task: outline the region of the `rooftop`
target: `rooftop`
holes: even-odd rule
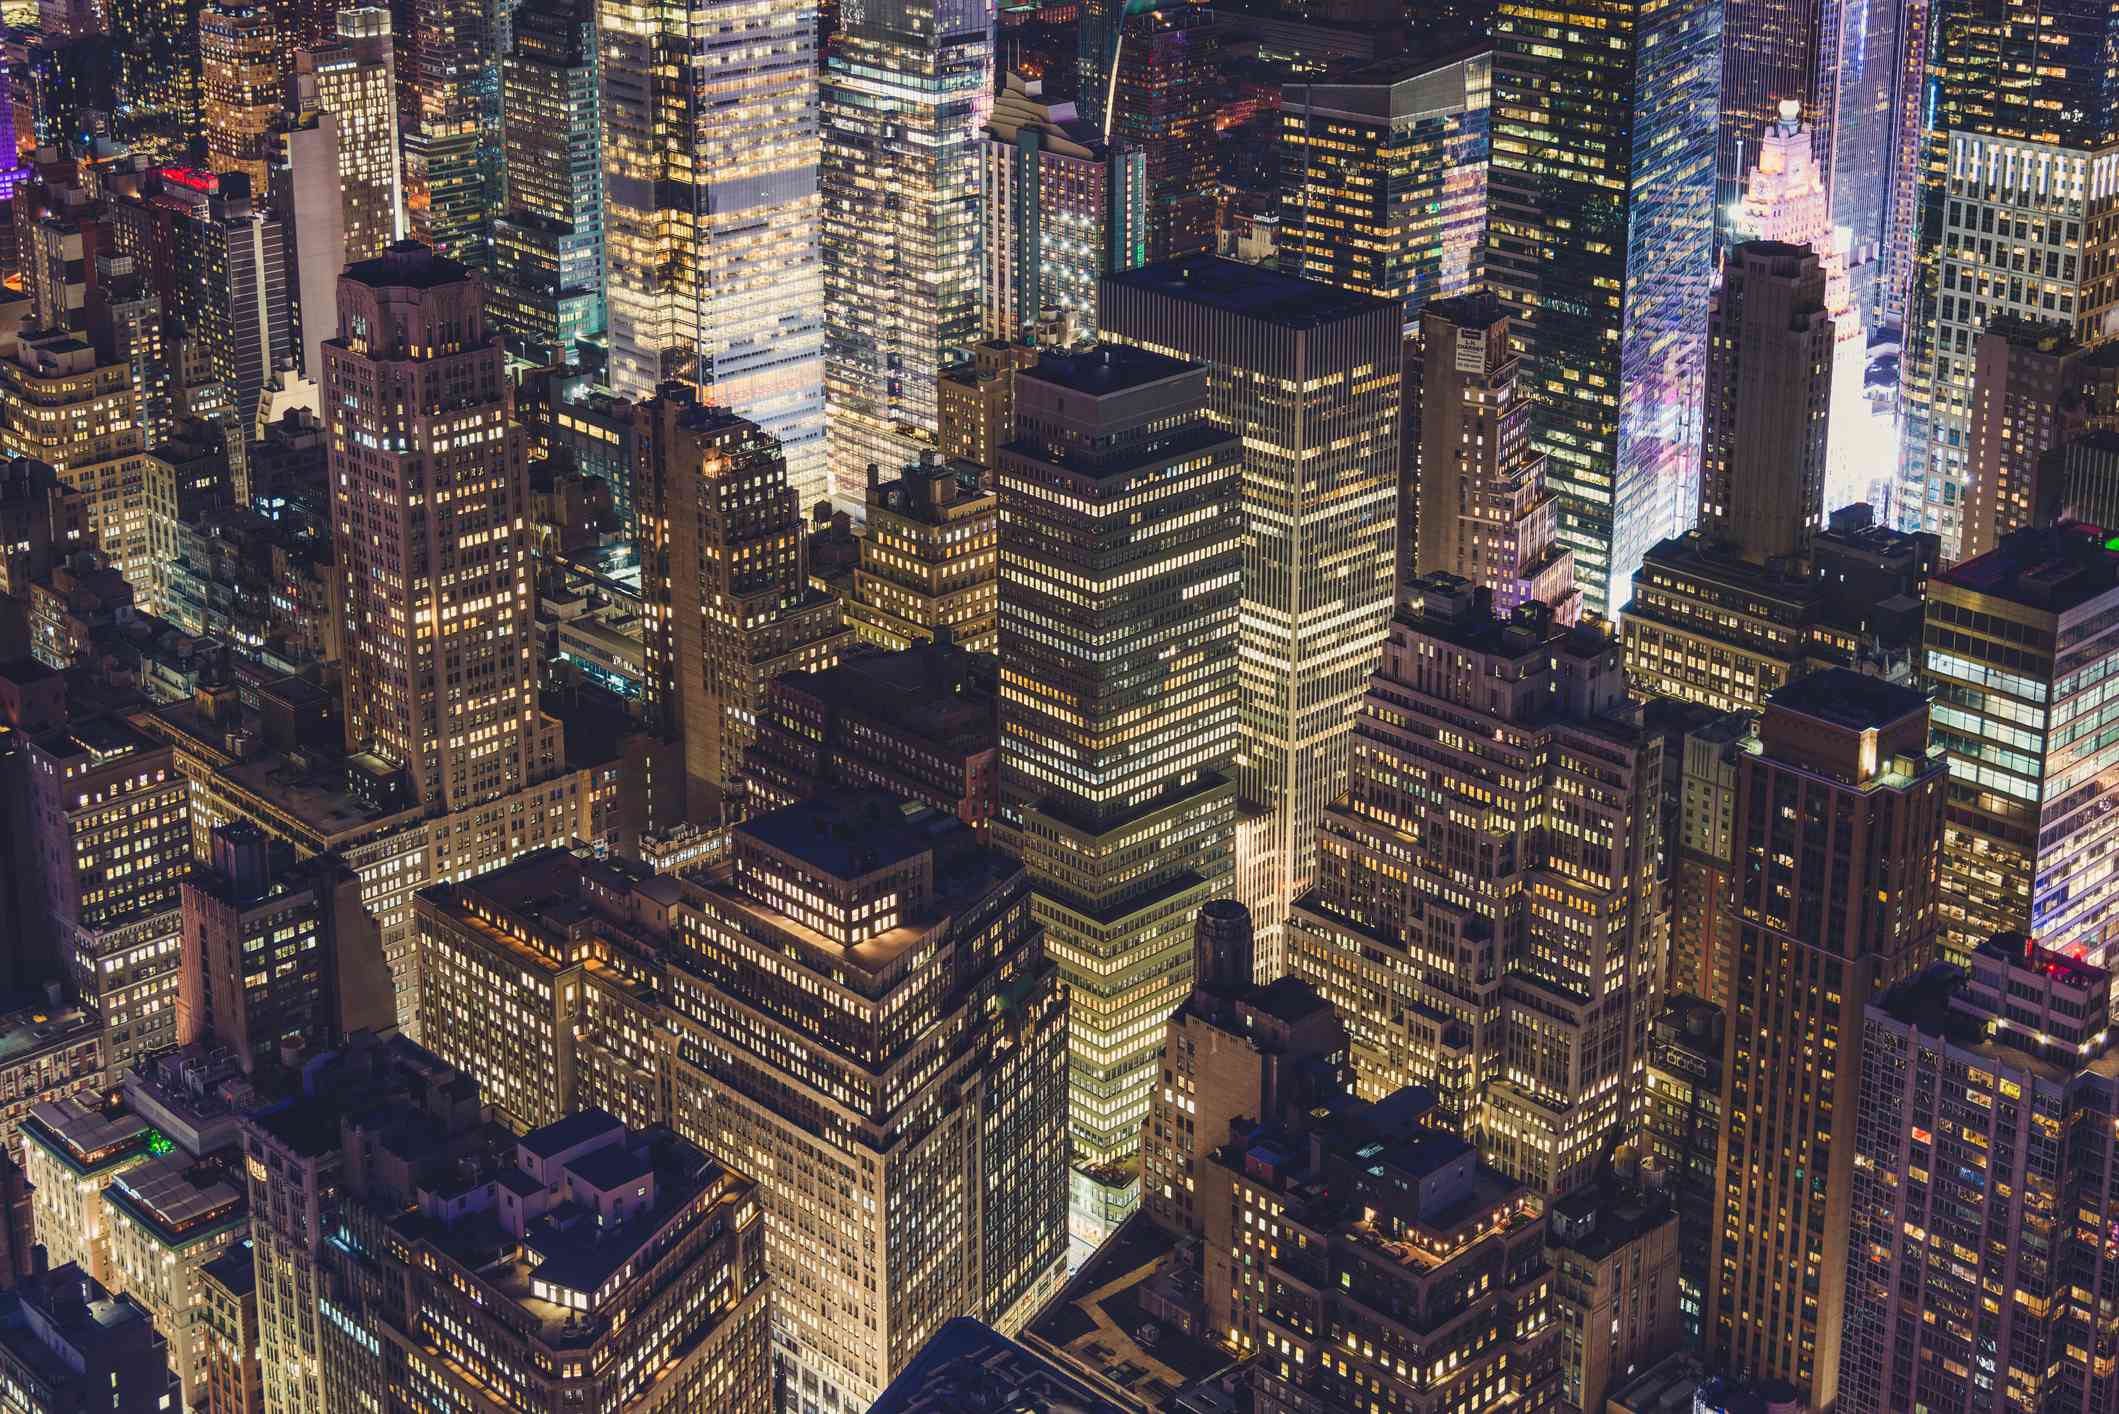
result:
[[[63,762],[87,755],[93,764],[154,749],[156,743],[117,717],[101,717],[51,731],[36,738],[33,744],[41,753]]]
[[[837,795],[813,798],[752,818],[736,828],[740,832],[827,875],[846,881],[888,868],[933,848],[933,825],[942,818],[927,807],[908,804],[876,791],[847,791]]]
[[[1069,1414],[1132,1414],[1127,1408],[1097,1396],[1062,1365],[1015,1342],[972,1317],[955,1317],[942,1325],[869,1409],[868,1414],[1017,1414],[1031,1410],[1065,1411]]]
[[[407,240],[392,244],[382,256],[353,263],[346,268],[340,278],[378,288],[405,288],[426,289],[455,285],[472,277],[466,266],[438,254],[419,242]]]
[[[1895,986],[1869,1008],[1913,1030],[1949,1044],[1997,1066],[2006,1066],[2059,1084],[2084,1072],[2119,1081],[2119,1047],[2107,1046],[2077,1061],[2065,1063],[1999,1038],[1991,1022],[1961,1005],[1953,1005],[1968,980],[1964,971],[1940,961]]]
[[[1030,379],[1092,396],[1107,396],[1178,378],[1199,370],[1203,366],[1129,345],[1105,344],[1077,352],[1053,352],[1044,354],[1035,365],[1020,372],[1017,377]]]
[[[1934,577],[1932,584],[1970,591],[2055,614],[2062,614],[2119,588],[2119,534],[2110,533],[2114,528],[2071,522],[2053,526],[2021,529],[2008,534],[1994,550],[1958,564]]]
[[[1917,712],[1925,712],[1929,703],[1925,694],[1904,685],[1844,668],[1827,668],[1796,679],[1770,695],[1768,705],[1857,732],[1891,725]]]
[[[1306,329],[1342,320],[1366,317],[1389,319],[1394,327],[1404,318],[1401,304],[1285,275],[1272,268],[1203,256],[1166,261],[1105,276],[1107,286],[1153,293],[1231,313],[1288,329]]]
[[[204,1264],[201,1269],[209,1278],[237,1296],[244,1295],[254,1291],[256,1285],[255,1256],[252,1242],[248,1238],[233,1244],[219,1256]]]
[[[63,1002],[55,1005],[45,1002],[0,1014],[0,1068],[58,1047],[73,1044],[98,1032],[102,1024],[95,1013],[73,1003]]]

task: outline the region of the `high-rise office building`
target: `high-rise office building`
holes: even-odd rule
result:
[[[1869,329],[1903,330],[1919,225],[1917,189],[1923,150],[1932,0],[1858,0],[1834,6],[1827,16],[1820,57],[1822,133],[1814,140],[1814,155],[1828,188],[1830,225],[1847,233],[1848,274],[1854,307]]]
[[[203,118],[208,168],[214,173],[243,172],[259,192],[265,189],[272,133],[279,110],[285,76],[279,64],[285,53],[272,9],[261,0],[216,0],[198,12],[198,41],[203,87]]]
[[[1750,734],[1750,713],[1727,710],[1684,733],[1678,763],[1680,797],[1676,838],[1665,843],[1671,859],[1671,943],[1669,989],[1727,1007],[1734,982],[1736,926],[1733,895],[1735,868],[1733,852],[1737,769],[1743,742]]]
[[[32,1225],[48,1256],[101,1282],[113,1280],[109,1242],[109,1217],[102,1192],[115,1177],[148,1161],[148,1123],[135,1113],[108,1114],[95,1096],[82,1095],[34,1103],[20,1122],[19,1143],[24,1171],[32,1188]]]
[[[111,32],[124,38],[116,47],[113,81],[116,91],[125,95],[127,110],[120,123],[122,139],[133,152],[156,161],[186,161],[192,137],[202,131],[202,86],[198,9],[182,0],[110,0]],[[6,109],[0,140],[0,166],[15,152],[12,93],[0,105]],[[7,190],[5,179],[0,177],[0,190]]]
[[[210,831],[211,858],[182,883],[182,969],[174,1005],[177,1045],[201,1042],[226,1047],[246,1073],[275,1064],[287,1052],[316,1054],[357,1029],[384,1029],[396,1023],[390,980],[376,924],[361,903],[358,875],[330,855],[295,861],[291,849],[243,819]]]
[[[1738,220],[1734,207],[1752,170],[1759,162],[1763,143],[1788,103],[1794,106],[1794,117],[1813,129],[1824,152],[1831,153],[1837,107],[1830,90],[1838,76],[1821,68],[1820,59],[1836,50],[1838,6],[1817,0],[1723,0],[1720,51],[1718,165],[1720,192],[1716,219]]]
[[[930,452],[888,482],[872,467],[866,497],[867,517],[852,588],[843,605],[846,620],[857,636],[887,649],[898,649],[935,638],[939,630],[970,652],[995,651],[998,583],[997,494],[981,484],[980,468],[964,463],[946,463]]]
[[[1591,0],[1556,7],[1502,0],[1494,22],[1494,136],[1486,282],[1507,303],[1525,359],[1523,376],[1537,404],[1532,436],[1560,502],[1560,540],[1573,551],[1587,611],[1610,616],[1627,600],[1629,578],[1654,544],[1691,524],[1697,509],[1698,414],[1714,249],[1716,108],[1721,58],[1722,5],[1671,0],[1622,7]]]
[[[1941,908],[1944,946],[1958,961],[1996,932],[2028,932],[2045,945],[2105,965],[2114,959],[2114,879],[2099,863],[2119,836],[2119,818],[2102,805],[2106,774],[2119,759],[2119,743],[2103,739],[2099,683],[2119,661],[2119,637],[2106,621],[2119,606],[2119,553],[2106,548],[2102,532],[2084,526],[2018,530],[1987,553],[1929,580],[1923,675],[1935,687],[1934,736],[1951,766]]]
[[[284,240],[289,301],[298,336],[290,341],[300,369],[312,380],[321,374],[321,344],[337,333],[336,284],[346,265],[343,198],[337,118],[332,114],[309,110],[290,119],[289,126],[278,135],[279,149],[270,169],[271,185],[265,205],[278,215]]]
[[[669,379],[694,383],[701,402],[730,408],[779,440],[802,508],[830,494],[825,458],[823,293],[819,256],[817,28],[813,8],[782,5],[762,17],[735,0],[696,0],[644,18],[627,5],[605,4],[598,10],[610,384],[619,395],[643,401]],[[740,30],[753,38],[729,45],[719,37]]]
[[[174,275],[179,287],[178,315],[198,339],[212,379],[223,393],[233,435],[254,441],[261,395],[273,376],[293,363],[285,226],[264,209],[243,172],[223,175],[217,188],[178,225],[179,254]],[[236,469],[238,500],[248,501],[247,464]]]
[[[536,363],[572,361],[578,341],[603,332],[603,181],[594,12],[587,0],[541,0],[518,7],[512,18],[513,49],[502,65],[506,209],[495,221],[489,314],[498,328]]]
[[[2096,147],[1959,130],[1948,135],[1949,176],[1932,199],[1941,211],[1928,295],[1930,320],[1909,344],[1908,359],[1919,359],[1924,401],[1906,426],[1904,524],[1938,533],[1946,562],[1966,558],[1965,515],[1973,494],[1971,453],[1976,412],[1974,400],[1979,335],[1988,324],[2004,319],[2061,323],[2085,343],[2108,337],[2113,312],[2119,309],[2119,281],[2108,270],[2119,250],[2119,226],[2109,215],[2119,204],[2119,144]]]
[[[1318,821],[1345,788],[1352,712],[1366,685],[1393,603],[1402,377],[1402,307],[1226,260],[1174,261],[1106,278],[1097,321],[1106,338],[1209,365],[1207,416],[1243,441],[1242,502],[1246,529],[1238,631],[1239,731],[1236,777],[1246,816],[1239,821],[1236,896],[1253,912],[1262,978],[1286,971],[1281,935],[1288,908],[1314,878]]]
[[[1730,251],[1709,311],[1698,524],[1702,534],[1728,541],[1744,558],[1760,563],[1803,554],[1823,519],[1836,326],[1825,303],[1825,275],[1816,256],[1807,248],[1764,239],[1746,242]]]
[[[520,429],[509,422],[500,341],[484,325],[482,282],[461,264],[409,241],[346,269],[338,290],[339,333],[322,349],[330,471],[339,526],[337,553],[346,584],[344,652],[345,741],[349,750],[372,753],[407,780],[412,800],[449,811],[529,785],[535,759],[553,753],[534,739],[557,726],[539,714],[529,653],[530,594],[525,513],[527,490]]]
[[[500,199],[500,80],[502,10],[495,0],[411,0],[397,76],[406,234],[437,253],[478,269],[486,268],[494,216]]]
[[[1734,842],[1737,952],[1723,1085],[1724,1132],[1704,1334],[1714,1358],[1752,1378],[1786,1380],[1809,1407],[1831,1408],[1839,1384],[1849,1256],[1847,1225],[1861,1092],[1860,1037],[1867,1003],[1934,956],[1948,765],[1928,748],[1929,704],[1919,691],[1836,668],[1812,674],[1773,695],[1740,765]]]
[[[405,233],[404,201],[398,119],[397,71],[390,10],[369,6],[338,11],[336,34],[316,47],[296,51],[295,82],[297,110],[328,113],[335,119],[343,213],[344,262],[377,258]],[[319,326],[328,338],[336,328],[335,317]]]
[[[173,416],[172,389],[173,341],[165,325],[166,300],[151,285],[143,263],[128,254],[98,253],[97,279],[84,301],[84,329],[100,361],[128,363],[138,400],[142,446],[151,450],[170,436]]]
[[[200,1371],[205,1414],[265,1414],[263,1377],[259,1360],[255,1256],[247,1235],[200,1269],[200,1301],[197,1316]]]
[[[1895,448],[1888,420],[1879,426],[1866,391],[1867,347],[1863,313],[1856,305],[1848,269],[1850,256],[1848,232],[1833,223],[1825,176],[1816,151],[1818,132],[1800,120],[1800,104],[1784,99],[1777,121],[1768,126],[1758,142],[1757,161],[1746,175],[1742,207],[1734,219],[1736,239],[1805,246],[1817,260],[1824,279],[1823,301],[1832,321],[1833,337],[1823,510],[1829,511],[1858,502],[1881,504],[1894,488],[1887,464]],[[1714,394],[1711,381],[1707,397],[1711,408]]]
[[[174,1041],[180,922],[177,891],[189,861],[190,821],[187,789],[162,746],[114,718],[100,718],[32,738],[29,747],[32,840],[42,871],[46,908],[24,936],[67,982],[70,992],[105,1020],[104,1054],[111,1067],[120,1068]]]
[[[1657,866],[1661,832],[1662,736],[1643,728],[1628,697],[1617,643],[1598,627],[1567,629],[1536,603],[1496,619],[1489,594],[1454,576],[1434,575],[1409,588],[1351,735],[1352,766],[1342,800],[1322,816],[1317,888],[1298,903],[1289,928],[1290,967],[1337,1007],[1348,1029],[1357,1093],[1373,1100],[1413,1083],[1428,1086],[1490,1164],[1551,1196],[1571,1192],[1592,1180],[1612,1134],[1635,1122],[1640,1069],[1662,981],[1662,914]]]
[[[1544,482],[1544,458],[1529,444],[1531,401],[1519,379],[1520,359],[1510,345],[1508,312],[1493,295],[1484,293],[1430,300],[1421,308],[1420,339],[1423,352],[1417,391],[1417,452],[1413,467],[1404,469],[1405,488],[1399,513],[1398,584],[1437,572],[1456,575],[1492,592],[1496,613],[1506,614],[1525,602],[1544,602],[1571,623],[1579,609],[1571,552],[1556,543],[1557,507]]]
[[[2064,323],[2027,321],[2003,315],[1990,318],[1975,340],[1972,364],[1972,408],[1959,548],[1962,560],[1972,560],[1995,549],[2004,537],[2020,528],[2053,524],[2066,506],[2064,458],[2048,455],[2085,425],[2087,409],[2079,401],[2086,379],[2081,349]]]
[[[130,361],[105,360],[77,334],[29,332],[17,339],[13,358],[0,361],[0,448],[10,455],[48,464],[81,498],[95,543],[127,579],[142,587],[149,581],[145,460],[137,390]]]
[[[1078,30],[1081,49],[1078,81],[1081,109],[1108,141],[1140,151],[1144,155],[1147,198],[1147,260],[1160,261],[1214,250],[1217,212],[1214,167],[1216,87],[1220,76],[1215,15],[1206,0],[1137,0],[1088,4]]]
[[[666,950],[673,1125],[710,1151],[738,1156],[757,1174],[769,1226],[776,1348],[789,1407],[832,1414],[865,1409],[946,1318],[967,1313],[1012,1332],[1056,1290],[1065,1268],[1066,1144],[1066,1009],[1032,912],[1023,865],[980,844],[963,823],[874,792],[847,791],[753,817],[732,829],[727,868],[687,897],[675,943]]]
[[[1094,333],[1098,281],[1106,271],[1131,269],[1147,261],[1146,155],[1137,148],[1112,145],[1075,112],[1075,103],[1048,103],[1011,71],[994,105],[982,149],[984,192],[983,250],[984,336],[1002,341],[1027,339],[1048,310],[1072,317],[1085,335]]]
[[[983,130],[993,105],[993,13],[989,0],[918,0],[888,7],[845,12],[826,59],[821,88],[824,299],[832,496],[850,506],[860,505],[867,465],[899,466],[933,443],[938,431],[937,382],[943,370],[967,357],[980,332]]]
[[[1070,993],[1070,1125],[1077,1162],[1087,1168],[1126,1160],[1137,1150],[1167,1016],[1188,993],[1192,919],[1204,902],[1229,892],[1237,793],[1229,764],[1236,748],[1240,445],[1208,416],[1210,369],[1136,348],[1108,346],[1048,356],[1016,375],[1017,439],[997,454],[1001,512],[1001,834],[1026,862],[1037,915]]]
[[[2115,1398],[2114,1374],[2094,1353],[2112,1322],[2092,1295],[2108,1283],[2114,1258],[2103,1235],[2119,1216],[2107,1185],[2119,1115],[2119,1066],[2109,1029],[2111,978],[2106,970],[2041,948],[2022,934],[2005,934],[1979,944],[1965,971],[1939,964],[1869,1004],[1864,1018],[1851,1204],[1846,1341],[1841,1351],[1838,1409],[1854,1414],[1921,1408],[1941,1414],[2098,1409]]]
[[[1577,1191],[1553,1202],[1547,1211],[1546,1257],[1551,1266],[1561,1394],[1566,1405],[1585,1410],[1606,1407],[1606,1397],[1623,1379],[1679,1347],[1682,1325],[1679,1259],[1680,1218],[1669,1196],[1659,1191],[1613,1182]]]
[[[1999,315],[2066,322],[2084,342],[2109,336],[2109,314],[2119,303],[2119,279],[2111,271],[2119,233],[2109,216],[2119,196],[2119,117],[2107,55],[2119,37],[2119,15],[2091,5],[2051,12],[2026,2],[1978,6],[1938,3],[1931,14],[1931,71],[1922,114],[1926,143],[1918,197],[1918,264],[1907,316],[1901,394],[1905,417],[1900,524],[1939,533],[1945,562],[1963,557],[1960,540],[1970,424],[1974,342],[1989,318]]]
[[[757,425],[720,408],[696,404],[685,387],[635,407],[637,461],[633,500],[641,530],[642,593],[650,612],[643,643],[645,707],[655,728],[682,743],[685,810],[694,823],[718,822],[725,792],[740,771],[768,684],[781,673],[831,667],[848,639],[838,600],[809,584],[801,510],[780,445]]]
[[[1288,83],[1281,95],[1278,257],[1281,270],[1311,280],[1402,302],[1409,321],[1434,299],[1465,294],[1478,279],[1486,236],[1492,51],[1484,47],[1459,56],[1385,59],[1324,82]]]

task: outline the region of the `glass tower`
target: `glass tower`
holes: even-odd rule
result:
[[[1691,524],[1696,510],[1698,425],[1709,291],[1713,274],[1716,120],[1720,72],[1721,6],[1687,0],[1571,0],[1561,7],[1502,0],[1496,15],[1488,284],[1508,304],[1538,412],[1533,434],[1561,508],[1561,539],[1572,551],[1587,610],[1614,613],[1649,547]]]
[[[778,439],[802,508],[824,495],[821,293],[818,257],[816,14],[810,6],[754,0],[705,0],[670,7],[636,0],[599,0],[598,62],[601,67],[610,386],[621,396],[643,400],[668,379],[694,384],[703,402],[729,408]]]
[[[981,323],[982,147],[992,103],[994,0],[890,0],[845,12],[822,77],[823,135],[820,185],[824,200],[824,296],[832,494],[849,507],[863,506],[868,464],[892,470],[911,460],[938,435],[937,379],[941,370],[968,357]]]
[[[603,329],[602,218],[602,165],[592,9],[584,0],[532,0],[517,10],[513,22],[513,51],[503,64],[503,122],[508,201],[506,212],[494,224],[494,286],[488,301],[491,317],[512,343],[539,362],[570,361],[576,342]]]
[[[1445,61],[1387,61],[1329,84],[1288,84],[1282,98],[1279,265],[1287,273],[1360,292],[1403,301],[1409,321],[1432,299],[1466,293],[1477,278],[1486,235],[1486,178],[1492,55],[1482,51]]]

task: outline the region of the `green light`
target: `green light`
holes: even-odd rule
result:
[[[149,1129],[146,1135],[146,1146],[149,1153],[156,1156],[166,1155],[174,1150],[174,1144],[157,1130]]]
[[[2104,542],[2104,547],[2109,551],[2119,552],[2119,535],[2115,535]]]

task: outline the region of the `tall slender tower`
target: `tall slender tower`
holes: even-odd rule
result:
[[[912,460],[938,436],[937,381],[942,370],[969,357],[981,323],[981,184],[983,131],[992,108],[994,0],[919,0],[915,3],[846,10],[822,79],[823,141],[819,183],[824,203],[824,295],[832,496],[854,508],[862,504],[870,462],[890,469]]]
[[[204,86],[204,126],[209,170],[219,173],[240,171],[250,177],[254,190],[262,192],[266,186],[270,133],[280,106],[279,96],[283,77],[277,63],[282,51],[272,12],[261,0],[214,0],[198,16],[199,45]]]
[[[1124,13],[1117,21],[1115,48],[1106,66],[1080,74],[1083,87],[1096,87],[1102,94],[1101,127],[1108,139],[1145,154],[1149,261],[1211,251],[1215,244],[1214,125],[1218,53],[1213,11],[1205,0],[1123,0]]]
[[[598,12],[610,381],[620,395],[640,401],[670,379],[693,383],[702,402],[731,409],[779,440],[802,509],[826,495],[822,290],[818,251],[816,21],[814,8],[789,4],[761,12],[744,0],[700,0],[650,11],[625,0],[600,0]]]
[[[338,290],[339,336],[323,347],[325,418],[345,596],[345,734],[349,750],[372,753],[406,775],[414,800],[451,811],[519,789],[530,781],[533,727],[540,721],[532,677],[525,465],[520,430],[508,420],[501,346],[484,325],[482,282],[459,263],[409,241],[347,269]]]
[[[1242,497],[1246,529],[1239,623],[1240,720],[1236,773],[1244,810],[1239,826],[1236,897],[1253,912],[1260,977],[1270,981],[1286,970],[1281,936],[1289,907],[1314,881],[1319,818],[1346,788],[1350,719],[1367,683],[1393,605],[1404,318],[1402,305],[1223,260],[1193,258],[1108,276],[1102,285],[1098,325],[1107,338],[1210,365],[1208,416],[1243,441]]]
[[[1768,698],[1755,747],[1740,760],[1733,855],[1738,942],[1722,1101],[1724,1124],[1705,1331],[1710,1351],[1731,1370],[1792,1383],[1804,1408],[1832,1408],[1837,1389],[1848,1274],[1848,1215],[1855,1174],[1854,1132],[1863,1085],[1859,1050],[1868,1003],[1934,957],[1947,763],[1927,748],[1929,705],[1918,691],[1846,670],[1828,669],[1797,681]]]
[[[1206,417],[1209,369],[1135,348],[1108,347],[1049,357],[1017,374],[1017,439],[997,454],[1002,529],[1000,626],[1002,815],[997,828],[1029,868],[1037,912],[1071,994],[1070,1123],[1077,1163],[1092,1168],[1133,1156],[1155,1078],[1159,1024],[1188,994],[1194,914],[1229,890],[1236,795],[1229,768],[1236,744],[1239,446],[1235,436]]]
[[[486,263],[493,213],[499,197],[499,87],[495,0],[415,0],[412,41],[399,85],[408,235],[445,256],[482,270]]]
[[[1893,477],[1886,467],[1892,450],[1889,427],[1874,427],[1865,391],[1867,344],[1862,313],[1856,306],[1849,275],[1849,232],[1834,224],[1824,171],[1815,153],[1816,133],[1800,120],[1800,104],[1788,98],[1759,141],[1756,165],[1748,172],[1742,205],[1735,219],[1736,237],[1748,241],[1763,240],[1807,247],[1816,257],[1824,278],[1823,299],[1833,330],[1823,509],[1828,512],[1859,501],[1885,505]]]
[[[396,61],[389,10],[371,6],[339,11],[336,39],[296,54],[296,79],[300,108],[331,114],[336,120],[339,176],[342,193],[345,260],[351,262],[377,258],[405,233],[396,85]]]
[[[603,330],[602,159],[593,8],[588,0],[532,0],[515,10],[512,49],[503,66],[503,119],[507,206],[495,225],[491,314],[497,327],[536,362],[573,361],[576,343]]]
[[[1699,522],[1704,532],[1731,540],[1745,557],[1760,563],[1802,553],[1821,525],[1826,479],[1829,401],[1835,353],[1833,321],[1825,305],[1825,277],[1816,257],[1805,247],[1755,239],[1731,250],[1710,310]]]
[[[1902,329],[1912,262],[1928,64],[1930,0],[1841,0],[1828,20],[1820,56],[1822,130],[1815,145],[1817,163],[1826,178],[1832,227],[1848,234],[1848,271],[1854,304],[1869,329]]]
[[[1646,0],[1638,5],[1602,0],[1501,0],[1495,19],[1494,112],[1507,114],[1507,141],[1496,141],[1491,170],[1487,284],[1507,303],[1539,406],[1532,433],[1560,502],[1560,538],[1572,551],[1587,610],[1610,616],[1627,598],[1629,580],[1652,545],[1692,523],[1697,501],[1698,412],[1713,261],[1716,123],[1723,11],[1719,0]]]

